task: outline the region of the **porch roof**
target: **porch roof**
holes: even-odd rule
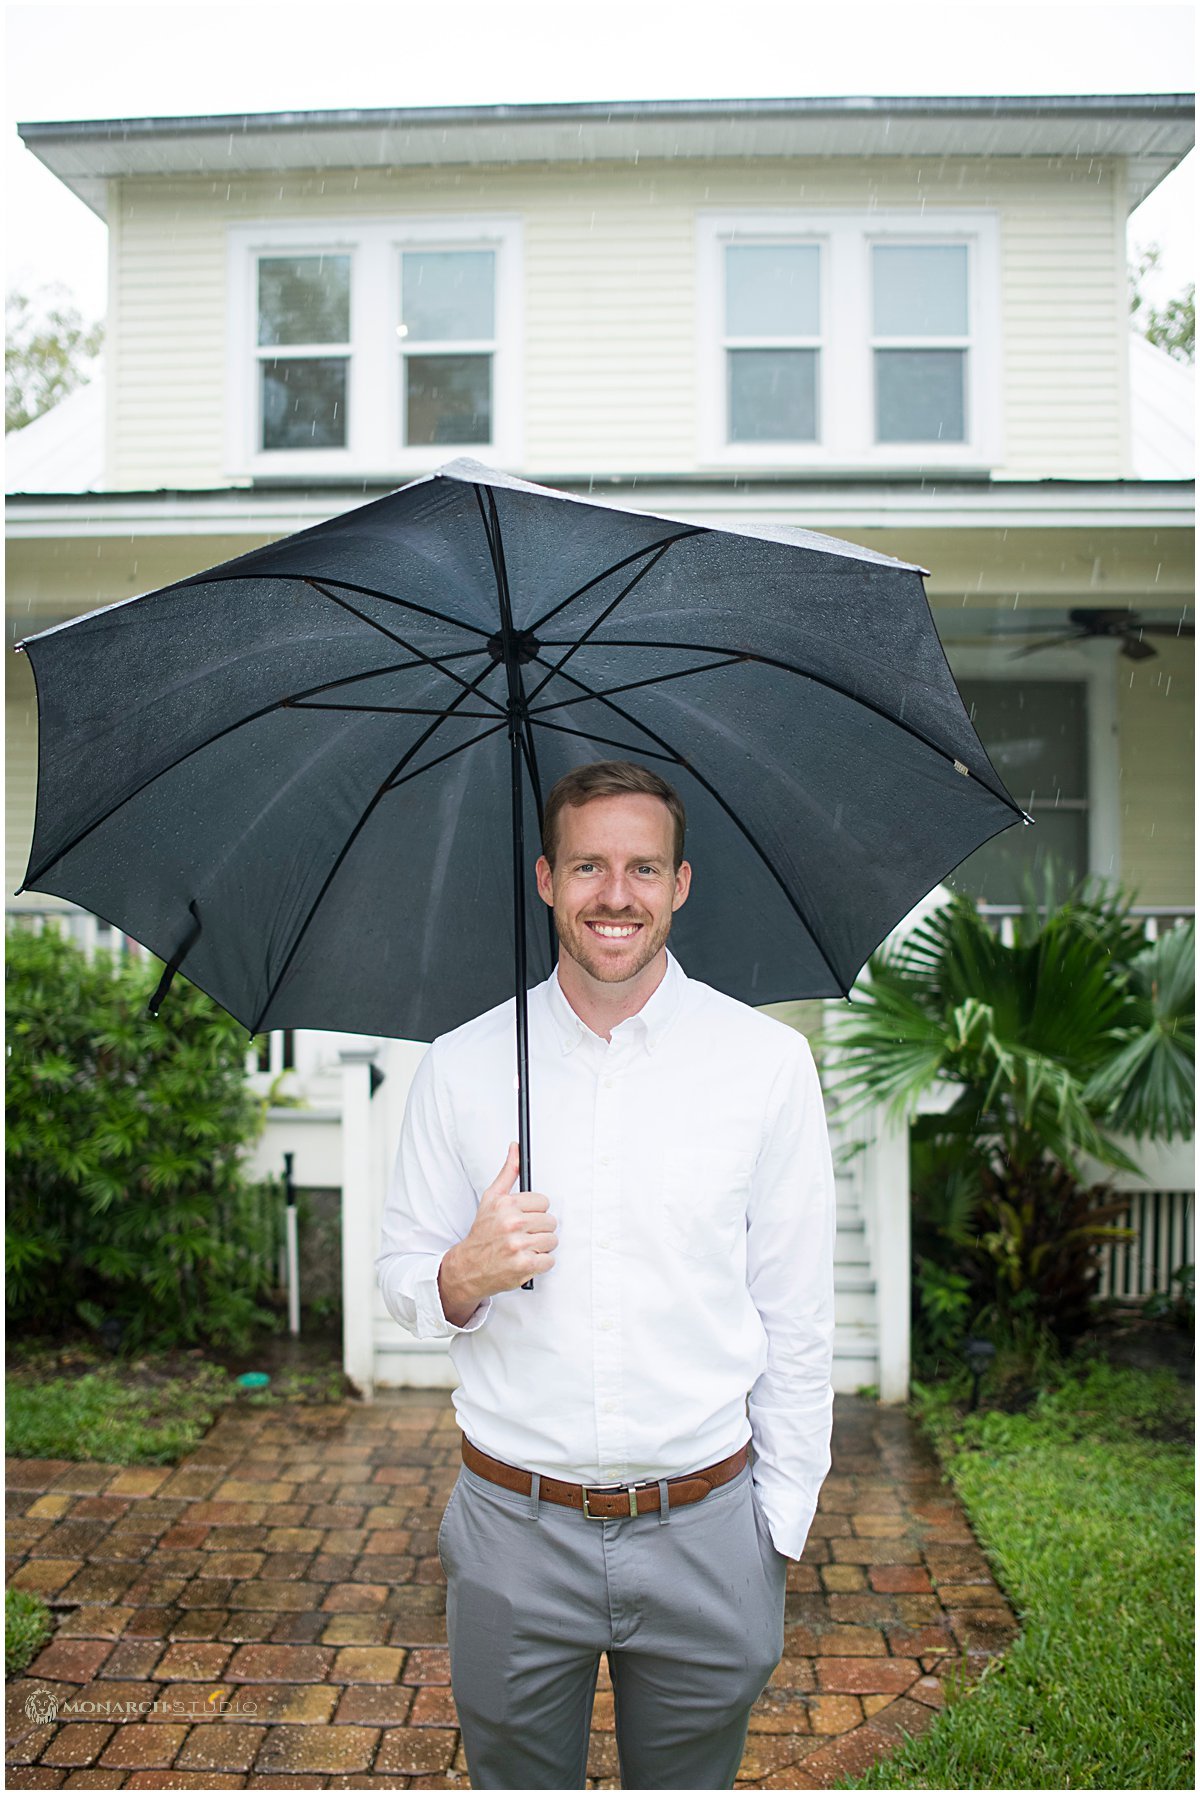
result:
[[[811,516],[825,529],[878,528],[1021,529],[1190,529],[1194,521],[1194,480],[1173,479],[1083,480],[1058,479],[1014,480],[935,478],[925,475],[799,480],[793,475],[690,476],[616,476],[591,482],[545,470],[521,470],[523,478],[623,507],[667,516],[680,513],[719,528],[723,522],[807,524]],[[370,483],[276,482],[187,490],[10,493],[6,503],[8,540],[285,533],[307,527],[396,490],[395,479]]]

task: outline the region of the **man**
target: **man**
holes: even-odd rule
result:
[[[622,1785],[635,1788],[731,1788],[740,1763],[750,1710],[782,1654],[786,1563],[800,1556],[830,1461],[834,1192],[822,1097],[804,1036],[686,976],[665,944],[690,888],[681,799],[657,774],[627,762],[599,762],[567,774],[547,795],[537,889],[554,914],[560,946],[557,970],[529,995],[532,1191],[518,1191],[518,1147],[509,1145],[516,1100],[512,1001],[437,1039],[419,1066],[408,1101],[376,1269],[389,1313],[421,1338],[451,1336],[464,1462],[437,1541],[446,1576],[452,1683],[474,1788],[582,1788],[599,1655],[608,1653]]]

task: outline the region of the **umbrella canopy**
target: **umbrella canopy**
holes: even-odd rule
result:
[[[253,1032],[296,1025],[425,1040],[504,1000],[550,972],[555,944],[522,841],[536,841],[543,794],[561,773],[585,761],[626,757],[652,766],[678,787],[687,809],[693,892],[675,919],[671,942],[690,973],[750,1003],[846,993],[872,950],[928,889],[983,842],[1023,817],[976,738],[942,651],[917,567],[801,529],[717,530],[593,504],[459,460],[391,495],[185,580],[29,638],[40,727],[36,824],[25,887],[71,899],[120,927],[203,988]]]

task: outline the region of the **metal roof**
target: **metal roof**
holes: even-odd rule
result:
[[[1123,158],[1127,165],[1131,210],[1186,156],[1194,141],[1194,96],[1185,93],[1125,96],[870,97],[662,101],[339,110],[21,123],[17,129],[27,148],[98,215],[106,216],[107,184],[112,178],[234,175],[345,168],[696,159],[848,156],[929,157],[933,156]]]

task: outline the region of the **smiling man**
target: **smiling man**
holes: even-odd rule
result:
[[[561,950],[554,974],[529,994],[531,1145],[537,1190],[520,1191],[512,1130],[515,1072],[513,1001],[436,1040],[422,1062],[409,1095],[376,1270],[389,1313],[421,1338],[450,1336],[463,1463],[438,1535],[446,1579],[452,1682],[473,1788],[582,1788],[600,1657],[608,1655],[622,1785],[632,1788],[730,1788],[739,1769],[751,1708],[782,1654],[786,1564],[801,1554],[831,1457],[834,1191],[823,1105],[812,1056],[804,1036],[687,976],[665,944],[691,886],[681,799],[657,774],[628,762],[599,762],[568,773],[547,795],[537,890],[553,911]]]

